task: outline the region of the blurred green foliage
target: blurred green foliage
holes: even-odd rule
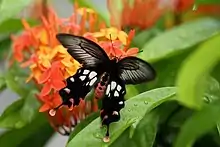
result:
[[[139,57],[151,63],[155,68],[157,72],[157,76],[156,80],[149,83],[133,86],[127,85],[126,106],[121,113],[121,120],[117,123],[110,125],[111,141],[108,143],[101,142],[105,132],[105,128],[100,128],[100,120],[98,113],[92,114],[77,126],[70,136],[66,146],[68,147],[81,146],[97,147],[101,146],[108,147],[124,146],[131,147],[155,147],[166,146],[183,147],[220,146],[219,134],[220,114],[220,54],[220,22],[219,18],[206,16],[187,21],[168,29],[160,26],[165,24],[165,19],[160,19],[160,25],[142,31],[138,31],[132,43],[133,46],[137,46],[145,52],[139,54]],[[26,70],[22,69],[15,64],[13,64],[10,70],[1,71],[0,78],[0,92],[8,88],[18,95],[19,99],[6,108],[0,117],[0,127],[8,130],[0,136],[0,145],[4,147],[23,147],[27,146],[42,147],[54,133],[44,115],[38,113],[39,103],[35,97],[37,90],[32,84],[24,84],[28,74]],[[14,17],[24,8],[33,2],[30,0],[19,0],[15,2],[11,0],[0,0],[0,14],[2,14],[0,20],[0,58],[4,59],[11,53],[11,46],[10,33],[17,33],[22,30],[21,19]],[[97,11],[99,15],[109,26],[110,23],[108,11],[104,12],[88,0],[78,0],[80,6],[84,6],[89,7]],[[207,4],[219,4],[220,0],[196,0],[194,5]],[[28,19],[30,24],[34,24],[38,23],[36,20]]]

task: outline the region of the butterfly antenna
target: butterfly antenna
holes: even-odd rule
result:
[[[111,36],[111,34],[109,34],[111,43],[112,45],[112,49],[114,53],[114,57],[116,57],[116,53],[115,50]]]
[[[130,53],[132,54],[122,55],[120,56],[119,59],[124,56],[130,56],[134,55],[134,53]],[[138,54],[140,53],[144,51],[142,50],[141,50],[136,53]]]
[[[140,51],[137,52],[139,53],[144,52],[142,51],[144,50],[140,50]]]

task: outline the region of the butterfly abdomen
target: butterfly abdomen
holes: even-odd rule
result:
[[[104,93],[106,89],[106,87],[109,81],[109,75],[106,73],[104,73],[101,78],[99,83],[97,85],[95,89],[95,98],[97,99],[101,99],[104,95]]]

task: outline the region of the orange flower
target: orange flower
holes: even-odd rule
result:
[[[116,29],[118,28],[110,27],[112,28],[101,29],[100,32],[96,32],[92,34],[93,36],[97,38],[97,40],[101,40],[100,41],[96,41],[105,51],[108,55],[110,57],[116,57],[123,58],[127,56],[136,56],[139,50],[137,49],[139,48],[131,48],[129,49],[130,44],[134,36],[135,32],[136,31],[132,30],[128,34],[121,30]],[[99,38],[102,37],[102,40]]]
[[[190,9],[192,10],[192,8],[194,4],[195,0],[171,0],[171,4],[172,2],[174,6],[173,5],[174,11],[174,12],[179,13],[183,12]]]
[[[20,61],[18,62],[22,62],[24,60],[24,56],[23,52],[24,50],[28,50],[30,48],[27,48],[33,44],[33,43],[31,39],[30,40],[30,35],[32,34],[25,32],[20,36],[18,37],[12,35],[11,38],[13,42],[12,49],[13,47],[13,52],[15,60]]]
[[[52,109],[60,105],[62,102],[58,92],[54,92],[56,93],[51,93],[53,94],[42,96],[44,95],[39,95],[38,98],[44,103],[39,110],[40,112],[44,112]]]
[[[110,12],[111,16],[111,22],[115,25],[120,28],[120,27],[124,28],[129,26],[130,27],[137,27],[141,29],[145,29],[153,26],[159,18],[160,18],[164,11],[164,9],[161,9],[159,0],[135,0],[132,2],[129,0],[116,0],[108,0],[108,8]],[[121,10],[117,9],[116,4],[116,3],[120,3],[122,4],[122,8]],[[115,21],[116,23],[116,24],[114,23]]]
[[[41,96],[45,96],[49,94],[52,89],[56,90],[57,91],[64,87],[65,87],[65,85],[63,81],[64,78],[61,71],[60,70],[60,66],[61,68],[60,62],[54,62],[51,66],[51,67],[46,70],[41,76],[38,82],[40,83],[38,84],[44,84],[43,89],[42,89],[40,94]]]
[[[130,31],[128,34],[120,29],[113,27],[107,28],[103,27],[101,30],[96,27],[102,24],[97,18],[97,15],[92,9],[80,8],[76,5],[74,5],[74,13],[69,18],[63,19],[59,18],[51,8],[47,8],[47,16],[41,16],[41,22],[38,26],[31,27],[23,18],[22,23],[25,29],[20,36],[12,36],[13,42],[13,54],[16,61],[21,62],[21,68],[28,67],[30,70],[30,74],[26,82],[33,80],[36,86],[40,92],[37,96],[38,100],[43,104],[38,111],[43,112],[52,112],[53,108],[56,108],[62,104],[62,99],[59,95],[59,90],[65,86],[65,79],[75,74],[77,70],[81,66],[56,39],[56,34],[61,33],[68,33],[85,37],[99,44],[106,51],[109,56],[116,56],[122,58],[126,56],[136,55],[139,49],[135,48],[129,48],[132,39],[134,35],[134,30]],[[48,115],[49,120],[54,129],[62,134],[65,134],[58,129],[59,127],[64,128],[63,126],[67,126],[71,128],[73,124],[70,118],[74,118],[74,122],[85,118],[85,116],[98,109],[97,101],[84,101],[82,100],[78,106],[73,108],[73,110],[69,110],[68,107],[63,107],[57,110],[55,116]]]

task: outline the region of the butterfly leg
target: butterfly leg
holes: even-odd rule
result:
[[[109,142],[110,141],[109,132],[109,125],[107,125],[106,128],[107,129],[105,137],[103,139],[104,142]]]

